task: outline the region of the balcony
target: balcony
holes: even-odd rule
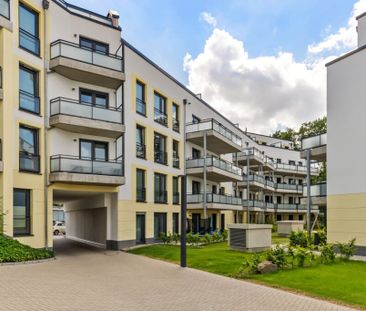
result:
[[[75,156],[61,155],[55,155],[50,158],[51,166],[50,181],[53,182],[72,183],[83,184],[110,185],[114,186],[123,185],[125,181],[123,165],[123,161],[102,161],[86,159],[81,159]]]
[[[122,123],[122,108],[107,108],[100,106],[94,106],[71,99],[59,97],[51,100],[50,103],[50,125],[61,129],[73,132],[99,136],[115,138],[119,137],[125,131],[125,127]]]
[[[275,165],[271,159],[264,155],[264,152],[254,147],[246,149],[244,151],[237,154],[237,160],[240,165],[247,166],[249,161],[249,165],[251,168],[251,170],[259,170],[259,167],[270,170],[274,170]]]
[[[210,193],[206,193],[206,199],[207,209],[218,210],[242,210],[242,200],[243,199],[227,195],[218,194]],[[204,194],[187,194],[187,208],[192,210],[195,209],[203,209]]]
[[[233,182],[242,180],[242,170],[238,167],[227,161],[209,155],[206,159],[202,158],[194,159],[190,159],[186,160],[187,175],[194,176],[199,178],[203,178],[204,172],[204,165],[206,161],[206,174],[208,180],[216,182]]]
[[[326,206],[327,204],[327,184],[325,183],[318,183],[320,184],[315,184],[311,185],[310,193],[311,199],[311,204],[314,206]],[[307,197],[308,187],[305,185],[303,189],[303,197],[301,201],[301,203],[305,204],[306,206],[307,202]]]
[[[10,19],[10,0],[0,0],[0,28],[4,28],[10,31],[14,30],[13,29],[13,25]]]
[[[326,151],[327,139],[327,135],[328,134],[324,133],[323,134],[302,139],[302,148],[301,157],[306,159],[307,151],[310,150],[310,158],[319,162],[323,162],[326,161]]]
[[[275,166],[276,173],[281,173],[285,175],[289,174],[294,175],[299,175],[303,176],[307,175],[307,167],[305,166],[292,164],[276,163]],[[319,173],[319,168],[316,166],[311,166],[310,171],[312,176],[313,175],[318,175]]]
[[[207,141],[207,149],[217,154],[222,154],[233,153],[241,151],[242,147],[242,142],[241,138],[212,118],[207,120],[203,120],[198,123],[190,123],[186,124],[186,133],[187,140],[199,146],[204,147],[204,133],[206,133]]]
[[[262,190],[260,189],[271,191],[275,191],[275,183],[270,180],[265,180],[264,176],[258,175],[250,175],[248,176],[244,175],[242,181],[239,182],[238,185],[240,187],[246,188],[249,182],[250,191],[251,190]]]
[[[51,54],[49,68],[70,79],[78,81],[115,89],[119,87],[125,79],[122,57],[112,54],[105,54],[87,48],[81,47],[78,44],[62,40],[58,40],[50,44]]]
[[[298,184],[291,184],[281,183],[277,183],[275,184],[276,192],[287,193],[291,193],[302,194],[303,192],[303,186]]]

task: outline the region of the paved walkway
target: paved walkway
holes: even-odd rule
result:
[[[57,260],[45,263],[11,266],[0,266],[0,311],[7,311],[25,310],[29,311],[70,310],[76,311],[91,310],[103,311],[144,310],[221,310],[253,310],[257,311],[266,310],[274,311],[329,310],[352,310],[325,302],[246,282],[236,280],[192,269],[184,269],[172,264],[120,252],[98,250],[76,244],[63,238],[58,238],[56,242]]]

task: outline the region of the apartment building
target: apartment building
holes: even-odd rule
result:
[[[62,0],[0,0],[0,65],[2,70],[0,115],[1,121],[0,135],[2,146],[0,190],[5,221],[5,233],[33,247],[52,247],[52,206],[62,206],[65,212],[66,230],[68,238],[106,248],[118,249],[138,244],[158,242],[162,233],[180,233],[180,176],[187,174],[188,230],[201,233],[225,229],[228,223],[246,222],[248,205],[251,222],[272,222],[282,219],[302,219],[305,211],[299,201],[305,174],[305,162],[290,142],[244,131],[234,124],[123,39],[118,13],[110,11],[104,16],[70,4]]]
[[[345,242],[355,238],[359,254],[366,255],[366,185],[364,181],[366,173],[363,156],[365,151],[364,141],[366,129],[364,117],[366,111],[364,103],[366,92],[364,85],[365,79],[363,69],[366,58],[366,13],[357,16],[358,48],[334,60],[327,64],[327,110],[328,118],[327,141],[327,175],[328,241],[333,242]]]

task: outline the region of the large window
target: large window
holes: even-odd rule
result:
[[[172,216],[173,220],[172,218],[172,232],[175,234],[179,234],[179,213],[173,213]]]
[[[154,120],[159,123],[166,126],[168,125],[167,121],[166,104],[166,98],[159,94],[155,92],[154,95]]]
[[[146,111],[145,92],[145,85],[139,81],[136,81],[136,112],[142,115],[146,116]]]
[[[178,132],[180,131],[179,114],[179,106],[177,104],[173,103],[172,109],[173,125],[173,129],[174,131]]]
[[[22,189],[14,189],[13,194],[13,230],[14,236],[27,235],[31,235],[30,220],[30,190]]]
[[[146,154],[145,135],[145,128],[138,125],[136,128],[136,157],[144,159],[146,158]]]
[[[154,186],[155,194],[154,192],[155,203],[167,203],[167,199],[166,182],[166,175],[155,173],[154,178]]]
[[[160,134],[155,132],[154,135],[154,160],[156,163],[165,164],[166,166],[167,162],[166,141],[166,137]]]
[[[174,168],[178,168],[180,167],[179,150],[179,142],[175,140],[173,140],[172,148],[173,154],[173,166]]]
[[[26,127],[22,125],[19,130],[19,168],[21,171],[36,172],[40,172],[39,165],[40,161],[39,157],[38,136],[38,130],[31,128]]]
[[[102,54],[109,54],[109,45],[104,43],[99,42],[94,40],[82,37],[80,37],[80,46]]]
[[[167,232],[167,217],[166,213],[154,213],[154,239],[157,241],[161,240],[161,238],[162,234],[166,234]]]
[[[179,204],[179,186],[178,177],[173,177],[173,204]]]
[[[39,27],[39,20],[38,13],[27,7],[21,3],[19,5],[19,46],[24,49],[36,55],[40,55]]]
[[[89,105],[94,106],[105,108],[108,108],[109,104],[109,95],[106,93],[83,89],[80,89],[80,95],[79,93],[80,101],[81,103]]]
[[[80,140],[80,159],[86,160],[101,161],[108,161],[108,143],[104,142],[93,141],[87,140]]]
[[[10,19],[10,0],[1,0],[0,3],[0,15],[6,18],[6,19]]]
[[[140,169],[137,169],[136,174],[136,201],[139,202],[144,202],[146,201],[146,197],[145,178],[145,171]]]
[[[28,112],[31,112],[37,114],[41,113],[39,108],[40,104],[39,96],[38,79],[38,74],[39,73],[21,65],[19,67],[19,108]]]
[[[196,181],[192,181],[192,194],[200,194],[201,190],[201,183]]]

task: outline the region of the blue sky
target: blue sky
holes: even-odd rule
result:
[[[311,43],[320,41],[329,31],[335,30],[346,24],[355,1],[347,0],[241,0],[188,0],[182,1],[160,0],[141,0],[137,1],[129,0],[70,0],[69,2],[89,9],[104,14],[111,8],[118,11],[123,29],[123,37],[181,81],[187,84],[187,74],[183,70],[183,58],[188,51],[193,57],[202,51],[205,42],[212,32],[212,28],[200,19],[200,14],[205,11],[211,13],[217,20],[217,26],[243,42],[247,51],[251,57],[275,54],[282,50],[292,52],[296,60],[300,61],[306,57],[307,47]]]

